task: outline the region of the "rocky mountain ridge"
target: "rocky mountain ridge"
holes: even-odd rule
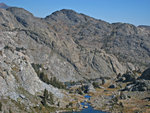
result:
[[[17,101],[20,95],[37,95],[42,93],[46,89],[54,94],[57,99],[65,105],[63,99],[67,94],[62,92],[64,91],[44,82],[48,79],[49,80],[55,76],[59,81],[64,82],[81,81],[87,81],[91,79],[101,78],[108,79],[112,79],[116,78],[118,74],[123,74],[129,71],[138,71],[142,72],[149,66],[150,62],[150,31],[142,27],[137,27],[133,25],[129,24],[121,23],[115,23],[111,24],[101,20],[98,20],[83,14],[80,14],[72,10],[62,9],[64,10],[57,11],[48,16],[44,18],[40,18],[34,17],[34,15],[22,8],[11,7],[6,9],[0,9],[0,78],[0,97],[9,97],[13,100]],[[45,74],[41,75],[47,77],[45,81],[41,80],[40,76],[38,74],[32,64],[38,65],[42,66],[38,69]]]
[[[9,8],[9,6],[8,6],[4,3],[0,3],[0,8],[5,9]]]
[[[141,25],[137,27],[145,28],[146,30],[150,30],[150,26],[145,25]]]

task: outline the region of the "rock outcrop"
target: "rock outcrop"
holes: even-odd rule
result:
[[[149,68],[147,69],[146,69],[138,79],[150,80],[150,68]]]
[[[133,91],[149,91],[150,89],[150,81],[149,76],[150,72],[149,68],[147,69],[142,73],[140,77],[136,77],[135,75],[131,74],[126,74],[126,76],[127,78],[126,77],[124,81],[121,81],[122,79],[117,80],[123,82],[131,82],[128,84],[127,85],[124,90]],[[128,78],[128,80],[126,79]]]
[[[3,3],[0,3],[0,8],[2,9],[6,9],[10,7]]]
[[[47,78],[49,81],[52,77],[56,77],[59,81],[63,82],[78,81],[82,80],[87,81],[91,79],[102,78],[113,79],[119,74],[123,74],[128,71],[143,69],[147,68],[150,62],[150,39],[150,32],[144,28],[134,26],[134,25],[122,23],[116,23],[112,24],[99,20],[90,17],[83,14],[76,13],[75,11],[63,9],[64,10],[57,11],[48,16],[44,18],[40,18],[34,17],[34,15],[22,8],[11,7],[6,9],[0,9],[0,97],[8,97],[13,100],[18,101],[18,98],[25,98],[30,99],[26,95],[41,95],[45,88],[50,92],[61,102],[67,93],[41,80],[37,73],[32,64],[40,65],[40,70]],[[140,77],[144,79],[149,79],[149,71],[147,71]],[[133,76],[124,75],[126,82],[132,81]],[[93,87],[90,89],[94,91]]]
[[[34,95],[38,92],[40,92],[46,89],[52,92],[58,97],[62,97],[63,96],[58,89],[53,88],[53,87],[42,82],[38,77],[31,64],[31,61],[29,57],[25,54],[24,54],[23,50],[26,51],[23,49],[22,48],[22,52],[15,48],[17,47],[17,46],[13,39],[14,38],[16,37],[17,32],[9,32],[5,31],[7,32],[2,32],[0,33],[1,39],[0,38],[1,45],[0,43],[1,48],[0,49],[1,53],[0,58],[0,76],[0,88],[1,86],[0,94],[4,96],[9,95],[10,95],[11,92],[14,92],[20,87],[24,89],[33,95]],[[12,94],[11,96],[13,96]]]
[[[32,63],[41,64],[47,69],[46,73],[47,73],[49,77],[54,76],[58,78],[59,80],[64,81],[77,81],[86,78],[91,79],[89,78],[107,77],[111,78],[112,77],[119,73],[124,73],[126,70],[126,66],[119,62],[117,58],[112,54],[108,54],[103,50],[99,48],[91,47],[87,47],[78,43],[77,42],[76,37],[75,37],[69,36],[75,33],[72,32],[68,34],[71,34],[69,35],[58,32],[52,27],[53,21],[49,20],[53,17],[54,19],[53,15],[60,15],[59,13],[63,12],[63,17],[58,21],[63,21],[64,16],[69,16],[68,19],[72,19],[70,21],[71,26],[73,15],[78,15],[79,19],[81,22],[79,25],[86,22],[86,21],[82,22],[83,21],[83,17],[89,18],[90,20],[98,23],[99,21],[81,14],[77,14],[76,12],[67,10],[63,10],[59,12],[56,12],[49,17],[47,17],[44,19],[37,18],[32,15],[32,14],[25,10],[20,8],[9,8],[6,10],[2,10],[4,18],[6,18],[2,20],[2,25],[1,29],[4,30],[10,30],[18,33],[17,34],[15,41],[17,44],[18,48],[23,48],[27,52],[26,53],[30,58]],[[104,26],[109,26],[109,24],[105,22],[102,21],[98,24],[102,24]],[[10,24],[12,24],[13,25],[9,25],[9,21],[10,20],[5,17],[5,15],[11,15],[8,17],[11,17]],[[57,23],[55,27],[60,28],[58,27],[60,26],[57,27]],[[59,19],[58,16],[57,19]],[[5,23],[6,26],[4,26]]]

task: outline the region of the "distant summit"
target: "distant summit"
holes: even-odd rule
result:
[[[9,8],[9,6],[8,6],[4,3],[0,3],[0,8],[5,9]]]
[[[145,25],[141,25],[137,27],[144,28],[147,30],[150,30],[150,26]]]

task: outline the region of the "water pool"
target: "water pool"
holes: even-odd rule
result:
[[[89,103],[85,102],[81,103],[81,105],[86,106],[88,106],[88,108],[82,109],[81,111],[75,112],[77,111],[69,112],[64,112],[67,113],[106,113],[108,112],[104,112],[99,110],[94,110]],[[91,96],[87,95],[83,96],[87,99],[90,99]]]

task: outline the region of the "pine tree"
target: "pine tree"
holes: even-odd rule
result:
[[[0,101],[0,111],[2,111],[2,103]]]
[[[48,89],[47,91],[45,88],[44,93],[43,95],[45,99],[48,99]]]
[[[45,107],[47,104],[48,95],[48,91],[45,89],[43,94],[42,103]]]
[[[45,107],[47,104],[47,103],[52,104],[54,104],[53,95],[51,92],[47,92],[49,91],[45,89],[43,94],[42,103]]]

